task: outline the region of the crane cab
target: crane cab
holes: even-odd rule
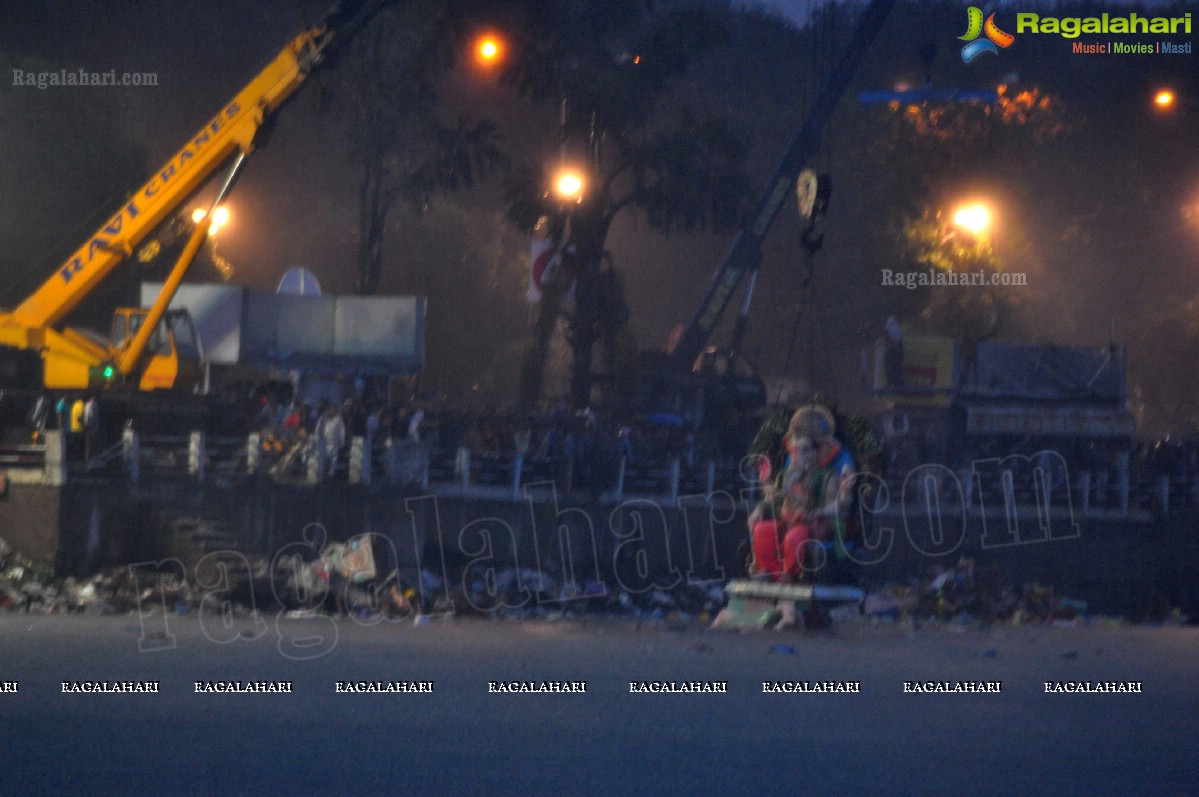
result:
[[[143,356],[144,366],[137,371],[138,389],[143,391],[154,390],[194,391],[200,384],[203,371],[201,347],[191,317],[185,310],[170,310],[165,313],[150,337]],[[147,308],[118,308],[114,315],[111,337],[117,351],[127,347],[143,325],[148,313]],[[106,382],[114,375],[109,365],[109,373],[99,375]]]

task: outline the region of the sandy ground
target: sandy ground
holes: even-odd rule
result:
[[[827,634],[718,632],[609,618],[552,622],[461,619],[424,625],[323,620],[203,622],[197,615],[139,618],[2,614],[0,618],[0,681],[18,681],[18,693],[0,693],[0,794],[393,794],[397,795],[824,794],[1199,794],[1199,629],[1027,626],[964,631],[844,622]],[[586,680],[585,694],[492,694],[487,683],[498,680]],[[337,694],[338,680],[432,680],[433,694]],[[61,681],[158,680],[158,694],[63,694]],[[1045,680],[1140,681],[1140,694],[1046,694]],[[197,694],[195,681],[289,680],[291,694]],[[1001,681],[1000,694],[904,694],[904,681]],[[857,694],[762,694],[762,682],[779,681],[860,681]],[[629,681],[727,681],[727,693],[630,694]]]

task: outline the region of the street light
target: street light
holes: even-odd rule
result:
[[[560,199],[566,201],[581,202],[585,183],[582,174],[576,170],[568,168],[562,168],[554,178],[554,191]]]
[[[953,225],[963,229],[977,238],[983,237],[990,229],[992,225],[992,212],[988,206],[980,202],[975,202],[958,208],[953,215]]]
[[[475,52],[477,61],[484,66],[491,66],[499,61],[503,53],[503,42],[499,37],[493,34],[484,34],[477,39]]]
[[[230,217],[230,213],[226,206],[222,205],[217,207],[213,214],[208,233],[209,236],[214,236],[220,228],[228,224]],[[199,224],[208,212],[201,208],[196,208],[192,214],[192,219],[193,223]]]
[[[1154,95],[1154,103],[1157,108],[1164,111],[1172,109],[1175,102],[1175,97],[1174,92],[1168,89],[1161,89]]]

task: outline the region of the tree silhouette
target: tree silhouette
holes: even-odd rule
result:
[[[572,356],[570,401],[578,409],[590,403],[593,378],[593,349],[602,342],[612,386],[621,391],[635,347],[626,327],[628,315],[622,280],[604,246],[615,217],[626,208],[637,208],[652,227],[665,233],[698,229],[729,230],[738,219],[749,187],[744,168],[746,145],[725,123],[714,119],[700,119],[680,107],[671,107],[670,88],[694,60],[727,41],[727,20],[701,6],[673,5],[666,9],[647,2],[601,2],[580,0],[562,3],[513,3],[507,24],[516,42],[504,81],[533,103],[561,108],[562,159],[571,154],[585,165],[586,185],[579,199],[558,199],[550,189],[551,171],[544,165],[526,165],[514,171],[507,190],[509,216],[520,229],[531,232],[541,224],[563,259],[559,282],[547,286],[539,307],[533,342],[522,366],[521,404],[531,407],[540,397],[546,357],[559,316],[567,312]]]
[[[437,194],[471,188],[504,162],[494,122],[461,116],[449,124],[438,116],[439,82],[455,63],[465,35],[465,5],[435,0],[425,0],[383,10],[342,56],[333,77],[322,84],[324,104],[344,122],[348,135],[351,160],[360,171],[358,195],[358,294],[375,294],[380,282],[387,217],[398,200],[420,213],[426,211]]]

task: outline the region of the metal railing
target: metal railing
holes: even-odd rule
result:
[[[36,443],[32,444],[6,444],[0,445],[0,468],[40,468],[44,467],[46,448],[45,443]]]
[[[0,446],[0,466],[13,481],[61,484],[76,475],[123,475],[134,483],[162,478],[211,479],[263,478],[294,484],[316,484],[333,481],[365,486],[412,486],[438,493],[515,500],[538,493],[537,486],[552,484],[559,494],[582,493],[607,502],[643,497],[669,504],[699,496],[706,500],[719,491],[740,499],[752,495],[755,485],[745,482],[732,462],[696,461],[689,468],[682,457],[648,456],[586,466],[569,458],[494,452],[478,455],[468,448],[434,447],[405,439],[367,435],[352,438],[332,462],[312,435],[283,439],[257,433],[242,437],[209,437],[200,431],[174,435],[140,435],[128,428],[120,439],[108,447],[83,456],[62,432],[47,430],[43,443]],[[1113,468],[1109,471],[1080,471],[1052,483],[991,473],[984,482],[967,472],[953,473],[944,468],[936,485],[912,484],[907,475],[885,479],[891,512],[899,511],[905,488],[922,501],[930,496],[943,506],[961,506],[971,514],[1005,510],[1071,512],[1078,516],[1129,516],[1167,513],[1199,507],[1199,477],[1186,480]]]

